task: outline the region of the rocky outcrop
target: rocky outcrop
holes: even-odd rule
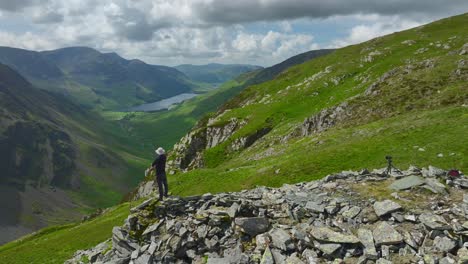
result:
[[[213,148],[227,141],[240,129],[248,123],[244,120],[240,120],[236,118],[232,118],[227,122],[223,124],[219,124],[218,118],[212,118],[208,120],[206,124],[200,124],[193,130],[181,139],[175,146],[171,155],[171,159],[168,164],[171,169],[179,170],[189,170],[204,167],[205,164],[203,154],[206,149]],[[226,150],[230,152],[240,151],[251,146],[259,139],[269,133],[273,129],[270,127],[265,127],[259,129],[252,133],[238,138],[232,139]]]
[[[395,177],[366,171],[359,172],[345,172],[329,175],[322,180],[288,185],[278,188],[260,187],[235,193],[224,193],[187,197],[172,197],[160,203],[153,198],[134,208],[122,227],[115,227],[110,240],[91,249],[77,252],[67,263],[77,263],[86,258],[92,263],[429,263],[465,263],[468,250],[468,194],[461,183],[468,181],[464,175],[453,177],[445,173],[425,174],[413,167],[399,175],[400,179],[416,175],[424,179],[433,177],[447,185],[448,194],[435,194],[419,189],[394,193],[389,198],[380,193],[370,194],[373,185],[390,186]],[[434,166],[432,172],[438,172]],[[420,184],[413,188],[422,188]]]
[[[334,126],[338,123],[345,120],[349,114],[348,109],[348,104],[349,103],[345,102],[335,107],[329,108],[323,110],[319,113],[313,116],[306,119],[300,128],[300,133],[299,135],[303,137],[308,135],[322,132]]]
[[[183,137],[176,145],[175,143],[171,156],[174,160],[169,161],[168,166],[179,169],[185,169],[198,167],[199,163],[194,162],[195,158],[200,155],[202,151],[206,148],[207,140],[207,132],[205,128],[196,128]]]
[[[234,133],[246,124],[245,121],[232,118],[226,123],[221,125],[214,122],[214,119],[209,119],[207,123],[200,123],[194,129],[181,139],[178,143],[174,145],[173,151],[171,155],[173,160],[168,164],[174,169],[181,169],[183,170],[203,167],[204,163],[202,154],[205,149],[213,148],[229,139]]]
[[[212,148],[222,143],[228,139],[231,136],[239,129],[245,125],[246,123],[244,120],[240,121],[236,118],[232,118],[226,124],[213,126],[209,126],[208,125],[206,134],[207,140],[206,148]]]

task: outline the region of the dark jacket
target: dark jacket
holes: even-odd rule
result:
[[[156,175],[165,175],[166,156],[165,154],[161,154],[163,155],[159,155],[154,161],[153,160],[152,167],[155,167],[156,171]]]

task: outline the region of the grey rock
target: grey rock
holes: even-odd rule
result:
[[[271,250],[275,263],[279,264],[280,263],[285,263],[286,260],[286,256],[282,254],[280,250],[277,249],[273,249]]]
[[[361,209],[359,206],[354,206],[344,212],[342,214],[343,217],[352,219],[358,215],[360,213]]]
[[[364,247],[364,253],[366,257],[370,259],[374,259],[374,260],[378,258],[378,254],[376,249],[375,247],[373,233],[368,229],[361,228],[359,229],[358,230],[358,237]]]
[[[142,255],[135,259],[133,261],[134,264],[146,264],[151,263],[150,260],[151,259],[151,255],[147,254],[142,254]]]
[[[423,178],[418,176],[412,175],[414,176],[410,176],[402,178],[398,180],[397,180],[390,185],[389,188],[395,190],[404,190],[421,185],[425,183]]]
[[[306,263],[310,264],[317,263],[318,261],[318,256],[316,252],[310,249],[306,249],[302,252],[302,256]]]
[[[428,189],[434,193],[444,194],[448,194],[444,184],[440,183],[436,178],[427,178],[425,181],[425,185],[422,187],[426,187],[424,188]]]
[[[416,220],[417,220],[415,215],[410,214],[406,214],[405,216],[404,214],[404,220],[411,222],[416,222]]]
[[[306,204],[305,208],[312,211],[312,212],[323,213],[325,210],[326,205],[324,204],[319,203],[314,201],[310,201]]]
[[[435,177],[444,176],[446,175],[446,171],[439,168],[433,166],[429,166],[428,169],[423,168],[421,172],[424,177]]]
[[[286,259],[286,263],[289,264],[305,264],[304,262],[295,255],[292,255],[290,256]]]
[[[448,257],[445,257],[439,260],[439,264],[454,264],[457,262],[454,259],[447,256]]]
[[[251,236],[255,236],[258,234],[263,233],[267,231],[269,227],[269,222],[267,218],[263,217],[249,217],[245,218],[236,218],[235,220],[235,224],[241,228],[242,232],[243,232]]]
[[[439,252],[444,252],[442,253],[450,252],[456,248],[457,246],[456,242],[449,238],[444,236],[443,237],[439,236],[434,239],[434,249]]]
[[[270,235],[269,237],[268,233],[263,233],[265,234],[260,234],[256,236],[256,245],[258,250],[261,251],[265,250],[268,246],[270,244],[271,240]]]
[[[263,264],[275,264],[275,259],[274,261],[273,255],[269,247],[266,247],[266,248],[263,255],[260,263]]]
[[[377,260],[376,263],[377,264],[392,264],[394,263],[390,261],[383,258],[381,258]]]
[[[313,244],[315,245],[315,247],[325,254],[331,256],[341,248],[341,244],[327,243],[321,243],[317,242]]]
[[[230,261],[226,258],[213,257],[209,257],[206,263],[207,264],[228,264],[229,262]]]
[[[229,209],[228,210],[228,214],[231,218],[235,218],[237,215],[240,209],[240,205],[237,203],[233,203]]]
[[[164,220],[163,220],[159,221],[159,222],[152,225],[146,228],[144,232],[142,234],[143,236],[153,232],[157,230],[164,222]]]
[[[453,184],[454,182],[454,184],[466,189],[467,187],[468,189],[468,179],[460,177],[461,178],[454,179]]]
[[[132,213],[135,213],[141,210],[146,207],[154,201],[154,198],[152,198],[145,200],[145,201],[138,205],[130,209],[131,214]]]
[[[433,214],[431,213],[424,213],[419,216],[419,221],[425,225],[427,227],[432,230],[450,230],[451,228],[450,226],[442,216]]]
[[[348,234],[344,234],[336,232],[326,227],[312,227],[310,232],[312,236],[316,239],[320,241],[332,243],[354,244],[361,242],[358,238],[353,235]]]
[[[287,251],[293,244],[289,233],[282,229],[277,228],[273,228],[269,233],[271,237],[272,242],[272,246],[273,246],[284,251]]]
[[[397,203],[390,200],[386,200],[379,202],[375,202],[373,206],[374,210],[377,215],[377,216],[381,217],[385,215],[399,210],[403,208]]]
[[[208,232],[208,227],[205,225],[200,225],[202,226],[198,226],[196,231],[199,238],[205,238],[207,236]]]
[[[459,262],[457,263],[463,264],[467,264],[468,262],[468,249],[467,247],[463,247],[459,249],[457,253],[457,258],[458,256]]]
[[[375,229],[374,227],[373,234],[376,246],[385,245],[389,245],[398,244],[402,242],[403,242],[403,238],[401,234],[394,229],[391,225],[384,221],[377,223]]]

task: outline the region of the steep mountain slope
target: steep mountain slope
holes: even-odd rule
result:
[[[347,169],[358,169],[356,165],[374,167],[382,165],[385,155],[393,155],[397,166],[406,166],[410,163],[431,163],[441,166],[467,169],[466,157],[468,143],[463,135],[468,124],[466,107],[468,98],[466,57],[468,52],[468,33],[465,25],[468,21],[468,15],[464,14],[410,30],[396,33],[360,44],[340,49],[330,54],[291,68],[271,81],[249,87],[223,106],[215,115],[201,120],[194,129],[175,146],[171,159],[175,168],[192,171],[174,175],[172,185],[175,193],[186,194],[232,190],[251,187],[258,184],[276,186],[286,182],[309,180],[336,171]]]
[[[70,97],[76,102],[87,107],[101,109],[105,108],[120,109],[141,103],[155,101],[189,91],[196,87],[188,77],[174,68],[162,66],[150,65],[138,60],[125,60],[115,53],[101,53],[93,49],[84,47],[74,47],[42,52],[37,52],[5,47],[0,47],[0,61],[16,70],[23,75],[37,87],[63,94]]]
[[[106,132],[117,129],[97,117],[83,110],[63,97],[48,93],[34,87],[25,79],[6,65],[0,64],[0,157],[2,161],[0,165],[1,174],[0,179],[0,228],[1,236],[0,243],[4,243],[19,236],[45,226],[75,220],[91,208],[110,206],[118,201],[139,179],[131,179],[129,173],[142,166],[143,161],[128,153],[127,148],[118,142],[116,137]],[[127,160],[134,160],[133,164],[128,164]]]
[[[210,63],[212,64],[200,65],[196,65],[186,64],[175,66],[175,68],[187,75],[191,79],[197,82],[206,84],[208,89],[212,89],[217,87],[221,84],[226,82],[238,76],[243,73],[262,69],[264,67],[252,65],[236,64],[224,64]]]

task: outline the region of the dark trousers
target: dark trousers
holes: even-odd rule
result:
[[[158,186],[159,192],[159,196],[160,200],[162,200],[164,195],[166,198],[168,195],[168,187],[166,175],[165,173],[161,174],[156,176],[156,181]]]

